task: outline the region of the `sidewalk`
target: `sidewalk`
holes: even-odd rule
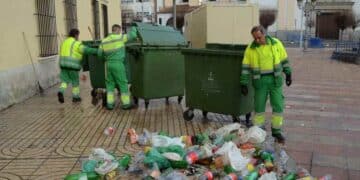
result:
[[[36,96],[22,103],[0,112],[0,179],[62,179],[67,174],[81,171],[80,160],[88,156],[92,148],[99,147],[112,151],[117,155],[121,155],[125,153],[134,153],[143,149],[136,145],[131,145],[127,137],[127,129],[131,127],[141,132],[144,127],[151,131],[165,131],[172,135],[192,134],[203,131],[210,126],[217,128],[232,121],[232,117],[209,113],[208,118],[211,120],[203,120],[199,111],[192,122],[183,121],[182,115],[184,104],[178,106],[176,97],[170,99],[170,105],[166,105],[164,99],[150,101],[149,109],[145,110],[143,101],[141,99],[139,108],[128,111],[124,111],[117,107],[115,111],[108,111],[100,106],[101,102],[95,107],[91,103],[89,79],[82,87],[81,92],[83,100],[80,105],[71,103],[70,90],[66,94],[65,103],[61,105],[57,101],[56,93],[57,87],[48,89],[42,97]],[[360,66],[338,62],[330,60],[331,50],[311,49],[304,55],[299,49],[289,49],[289,56],[294,70],[293,75],[293,86],[284,88],[286,100],[285,119],[285,130],[287,137],[287,150],[299,164],[309,170],[312,175],[319,176],[326,174],[332,174],[334,179],[360,179]],[[116,135],[110,137],[102,135],[107,126],[114,126]]]

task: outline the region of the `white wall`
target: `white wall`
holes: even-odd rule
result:
[[[158,14],[158,18],[157,23],[159,23],[159,18],[162,18],[162,24],[159,25],[164,25],[165,27],[167,22],[172,16],[172,14],[170,13],[166,14]]]

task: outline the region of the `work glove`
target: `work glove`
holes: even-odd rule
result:
[[[245,97],[248,93],[248,87],[244,85],[241,85],[241,92]]]
[[[286,85],[289,86],[293,83],[292,82],[291,74],[286,74]]]

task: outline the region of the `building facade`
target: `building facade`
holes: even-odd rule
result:
[[[120,1],[100,0],[13,0],[4,2],[0,8],[1,22],[0,37],[1,41],[0,58],[0,110],[11,105],[22,101],[34,95],[37,91],[37,78],[43,88],[48,88],[59,82],[58,77],[59,69],[58,64],[59,50],[61,41],[65,39],[69,29],[77,27],[80,31],[80,40],[100,39],[108,33],[113,23],[121,24],[121,18]],[[35,73],[32,65],[33,64],[35,68]]]

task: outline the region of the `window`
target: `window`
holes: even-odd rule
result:
[[[133,3],[135,1],[133,0],[121,0],[121,3],[126,3],[124,4],[128,3],[126,4],[130,3]]]
[[[40,45],[40,57],[44,57],[58,54],[57,34],[56,23],[55,4],[55,0],[37,0],[35,1],[36,5],[36,11],[35,15],[37,16],[38,24],[38,34]]]
[[[76,0],[66,0],[64,1],[65,5],[65,16],[67,31],[68,33],[71,29],[79,27],[78,26],[77,21],[77,7]]]
[[[104,36],[105,38],[108,34],[108,10],[106,5],[102,4],[103,21],[104,32]]]
[[[100,27],[99,10],[99,2],[96,0],[92,0],[92,5],[93,19],[94,31],[95,35],[95,39],[100,39]]]
[[[149,2],[151,0],[136,0],[136,2]]]
[[[159,18],[159,24],[162,25],[162,18]]]
[[[183,3],[185,3],[189,2],[189,0],[182,0]]]

